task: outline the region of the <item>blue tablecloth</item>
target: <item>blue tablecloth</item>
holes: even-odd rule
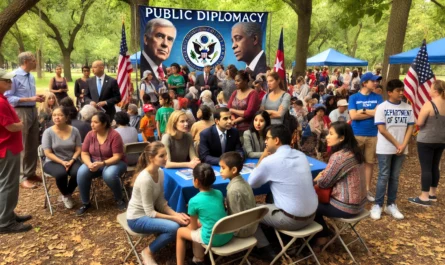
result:
[[[193,180],[187,180],[176,174],[179,169],[164,169],[164,189],[165,197],[168,202],[168,205],[177,212],[187,212],[187,208],[186,206],[189,200],[200,191],[193,186]],[[306,157],[311,165],[311,171],[314,179],[326,166],[326,164],[311,157]],[[220,190],[226,197],[226,188],[230,180],[224,180],[221,176],[217,176],[212,188]],[[267,194],[270,190],[268,184],[266,184],[261,187],[253,190],[255,195]],[[244,163],[257,163],[259,159],[247,159]],[[219,166],[212,166],[217,172],[221,171]],[[246,174],[242,177],[247,180],[250,174]]]

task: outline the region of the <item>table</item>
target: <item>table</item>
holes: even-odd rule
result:
[[[187,212],[187,208],[186,206],[189,200],[200,191],[193,186],[193,181],[184,179],[175,173],[180,169],[174,168],[176,169],[164,169],[164,194],[169,206],[177,212]],[[308,161],[311,165],[311,169],[312,177],[315,178],[321,171],[325,169],[326,164],[311,157],[307,157]],[[225,180],[220,176],[216,176],[216,179],[212,187],[219,190],[226,196],[226,188],[230,180],[229,179]],[[261,187],[253,190],[255,195],[267,194],[270,191],[268,183]],[[257,163],[259,159],[246,159],[245,163]],[[220,172],[220,167],[218,166],[212,166],[215,171]],[[249,174],[246,174],[241,176],[247,181]]]

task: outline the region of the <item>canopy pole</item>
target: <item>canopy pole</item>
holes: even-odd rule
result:
[[[142,104],[140,96],[139,89],[138,68],[138,55],[136,50],[136,62],[135,66],[136,74],[136,93],[137,97],[138,103],[142,108]],[[137,8],[136,10],[137,5],[134,5],[134,15],[135,13],[134,20],[135,30],[137,30],[137,14],[136,16]]]
[[[388,64],[387,69],[386,76],[385,80],[388,80],[390,65],[391,64]]]

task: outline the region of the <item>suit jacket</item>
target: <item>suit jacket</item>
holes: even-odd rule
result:
[[[213,165],[218,165],[221,155],[226,152],[233,151],[238,151],[244,159],[244,154],[240,139],[239,133],[237,129],[233,128],[227,131],[226,148],[223,152],[220,141],[220,137],[216,128],[216,125],[212,125],[212,126],[204,130],[200,134],[199,151],[199,155],[201,162],[207,163]]]
[[[207,81],[207,85],[209,85],[212,92],[218,89],[217,81],[217,77],[215,75],[211,74],[210,74]],[[198,90],[200,93],[202,88],[206,85],[204,77],[204,74],[202,74],[198,76],[196,81],[195,86]]]
[[[266,73],[267,71],[267,65],[265,52],[264,51],[260,58],[258,62],[255,67],[255,69],[251,69],[253,73],[252,72],[252,76],[255,81],[257,75],[261,73]]]
[[[151,82],[155,87],[158,92],[159,92],[160,86],[161,88],[164,84],[167,88],[168,87],[166,83],[164,81],[157,78],[156,74],[151,67],[151,66],[144,56],[141,56],[141,62],[140,66],[141,72],[140,72],[142,77],[145,70],[149,70],[153,73],[153,77],[151,81]],[[163,64],[162,65],[164,73],[165,77],[168,76],[165,74],[166,72],[166,70]]]
[[[113,120],[116,112],[115,108],[115,104],[119,103],[121,101],[121,97],[120,92],[117,81],[113,78],[109,76],[105,75],[104,80],[102,87],[101,94],[98,94],[96,76],[92,77],[87,80],[87,87],[85,90],[84,96],[85,104],[89,104],[92,100],[97,103],[101,101],[106,101],[107,103],[103,108],[109,116],[111,121]]]

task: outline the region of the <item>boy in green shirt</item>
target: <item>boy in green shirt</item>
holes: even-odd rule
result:
[[[168,88],[171,89],[175,90],[177,95],[181,97],[185,96],[185,81],[184,77],[180,74],[180,68],[178,64],[174,62],[171,66],[172,75],[170,75],[167,82],[168,84]]]

